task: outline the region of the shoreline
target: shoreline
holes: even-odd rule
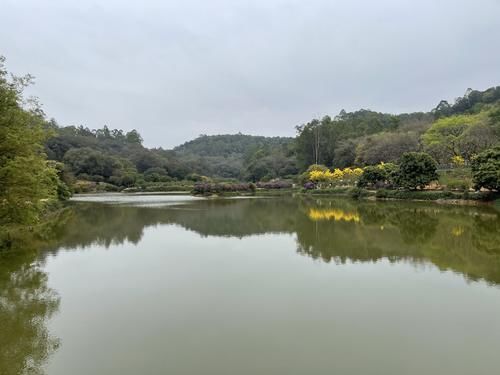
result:
[[[481,206],[488,205],[500,206],[500,196],[498,193],[480,192],[459,192],[426,190],[422,191],[386,190],[370,190],[351,188],[338,188],[337,191],[322,190],[304,191],[301,189],[290,189],[260,190],[258,189],[254,192],[225,192],[202,194],[195,194],[191,191],[171,191],[167,192],[163,191],[105,192],[78,193],[73,196],[100,195],[114,195],[112,194],[125,195],[188,195],[196,197],[213,198],[248,197],[282,197],[287,196],[291,197],[330,198],[343,198],[356,200],[385,201],[434,202],[432,203],[462,206]]]

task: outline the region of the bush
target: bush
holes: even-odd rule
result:
[[[303,184],[309,181],[310,173],[313,171],[319,171],[324,172],[329,171],[329,168],[323,165],[315,164],[313,164],[308,167],[306,171],[301,174],[299,178],[299,182]]]
[[[128,187],[133,186],[136,180],[136,176],[131,174],[127,174],[122,177],[122,182],[121,182],[123,186]]]
[[[316,186],[313,182],[309,181],[307,182],[303,185],[303,186],[305,190],[312,190],[316,188]]]
[[[100,175],[92,175],[91,177],[90,175],[90,180],[98,183],[100,182],[104,182],[104,177]]]
[[[158,167],[154,167],[147,169],[144,173],[144,180],[147,182],[166,182],[172,180],[170,179],[172,178],[167,175],[167,171],[163,168]]]
[[[397,185],[406,189],[414,190],[418,188],[423,188],[431,182],[438,179],[436,171],[437,168],[435,160],[427,153],[411,152],[409,153],[405,153],[401,158],[398,172],[397,172],[395,181]]]
[[[360,187],[369,187],[376,188],[387,187],[392,185],[396,174],[398,170],[398,165],[391,163],[381,163],[375,166],[368,166],[363,169],[363,174],[361,175],[357,185]]]
[[[108,180],[109,183],[117,186],[121,186],[122,184],[122,178],[118,176],[111,176]]]
[[[360,178],[358,182],[358,187],[362,187],[373,186],[379,182],[383,182],[387,179],[383,169],[382,169],[377,166],[368,166],[363,169],[364,171]]]
[[[258,182],[256,185],[257,188],[266,189],[288,189],[292,188],[292,184],[291,182],[283,181],[273,181],[269,182]]]
[[[482,152],[475,157],[472,162],[472,170],[474,185],[476,189],[485,188],[491,190],[500,190],[500,145]]]
[[[230,192],[254,192],[255,185],[246,183],[223,184],[203,183],[196,183],[193,188],[193,193],[206,195],[210,194]]]

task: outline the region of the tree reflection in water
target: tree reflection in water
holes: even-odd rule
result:
[[[51,316],[58,311],[60,301],[55,291],[47,287],[47,275],[36,262],[36,252],[27,250],[13,249],[7,253],[0,254],[0,371],[2,375],[43,374],[43,368],[50,356],[59,346],[59,340],[51,335],[47,327],[47,323]]]
[[[347,200],[276,199],[212,200],[199,201],[172,207],[156,207],[118,206],[99,204],[79,204],[74,207],[73,215],[64,228],[64,234],[48,247],[55,251],[62,246],[66,248],[83,247],[93,244],[108,246],[126,241],[138,243],[142,237],[144,228],[162,224],[175,224],[205,236],[229,236],[242,238],[250,235],[270,233],[296,234],[298,253],[328,262],[365,261],[376,261],[384,257],[392,261],[429,262],[444,270],[449,269],[462,274],[470,280],[483,279],[495,284],[500,282],[500,216],[497,210],[486,207],[467,207],[401,202],[359,202]]]
[[[259,234],[286,234],[295,235],[299,254],[326,262],[374,262],[384,258],[392,262],[431,263],[443,270],[451,270],[461,274],[468,280],[484,280],[492,284],[500,285],[500,214],[492,208],[444,206],[403,202],[358,202],[346,200],[276,199],[247,199],[243,200],[206,200],[166,207],[145,207],[91,203],[79,203],[74,205],[57,227],[35,244],[23,243],[20,248],[0,255],[0,374],[41,374],[46,361],[59,345],[59,340],[51,335],[46,323],[59,308],[59,299],[56,293],[47,286],[47,275],[39,265],[47,254],[56,253],[61,249],[83,248],[97,244],[105,247],[126,242],[139,244],[145,228],[160,225],[176,225],[204,236],[244,237]]]

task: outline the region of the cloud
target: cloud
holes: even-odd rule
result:
[[[441,99],[452,99],[471,87],[481,89],[500,84],[500,50],[496,47],[500,33],[500,3],[494,0],[470,1],[393,0],[367,1],[245,1],[225,0],[203,1],[116,1],[9,0],[2,6],[5,16],[0,27],[0,53],[6,55],[9,69],[19,73],[29,72],[37,76],[37,84],[32,90],[41,100],[47,113],[63,124],[82,124],[92,127],[106,125],[127,130],[138,128],[149,146],[171,147],[203,133],[209,134],[238,132],[269,135],[294,135],[294,126],[315,117],[361,108],[392,112],[429,110]]]

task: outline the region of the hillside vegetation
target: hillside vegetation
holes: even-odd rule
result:
[[[296,138],[254,136],[241,134],[227,135],[202,135],[171,150],[144,148],[139,131],[124,132],[118,129],[91,129],[81,126],[60,126],[53,120],[46,124],[52,135],[45,143],[48,157],[64,164],[66,175],[73,179],[109,184],[120,188],[158,183],[171,183],[177,181],[205,181],[209,179],[223,179],[235,181],[266,181],[272,179],[292,179],[312,165],[323,165],[329,168],[365,167],[382,163],[397,163],[405,153],[426,152],[436,161],[438,169],[468,168],[474,156],[498,144],[500,131],[500,86],[483,91],[469,90],[452,105],[443,100],[433,109],[428,112],[409,113],[395,115],[362,109],[354,112],[341,111],[336,117],[325,116],[296,127],[297,134]],[[459,178],[468,180],[471,186],[470,169]]]

